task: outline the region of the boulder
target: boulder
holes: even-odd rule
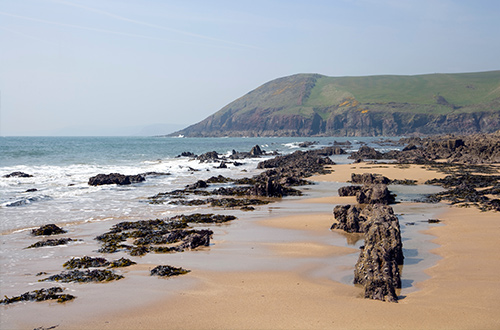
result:
[[[88,184],[93,186],[102,185],[114,184],[121,185],[128,185],[134,183],[145,181],[144,176],[140,175],[125,175],[118,173],[111,173],[109,174],[99,174],[89,179]]]

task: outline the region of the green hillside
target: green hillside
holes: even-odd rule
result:
[[[460,129],[461,121],[470,132],[500,129],[498,117],[500,112],[500,71],[451,74],[434,74],[407,76],[387,75],[359,77],[330,77],[317,74],[299,74],[281,78],[266,83],[229,104],[208,118],[179,132],[189,136],[254,135],[316,135],[403,134],[415,132],[427,134],[439,129],[449,132]]]

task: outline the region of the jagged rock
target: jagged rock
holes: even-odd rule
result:
[[[195,158],[197,157],[194,153],[190,152],[182,152],[180,155],[176,156],[177,158],[184,157],[188,157]]]
[[[3,176],[5,178],[15,177],[19,177],[24,178],[32,177],[34,176],[23,172],[17,171]]]
[[[255,145],[252,149],[251,148],[250,155],[254,157],[263,155],[264,153],[259,146],[260,145]]]
[[[48,224],[32,230],[31,234],[35,236],[47,235],[54,235],[59,234],[66,233],[66,231],[54,224]]]
[[[377,174],[368,173],[358,174],[352,173],[351,176],[351,182],[355,184],[384,184],[386,185],[390,183],[390,179],[384,176]]]
[[[363,204],[375,204],[379,203],[384,204],[391,204],[395,202],[395,197],[391,194],[386,185],[380,184],[373,185],[366,185],[361,188],[356,194],[356,198],[358,203]]]
[[[219,160],[219,155],[216,151],[212,151],[203,154],[196,157],[200,162],[214,162]]]
[[[347,158],[352,159],[381,159],[383,158],[383,154],[373,148],[366,146],[361,146],[357,152],[354,152]]]
[[[338,189],[338,193],[340,197],[352,196],[356,196],[357,193],[361,190],[362,186],[358,186],[352,185],[354,186],[345,186]]]
[[[393,213],[392,208],[384,205],[375,205],[366,213],[370,214],[363,225],[364,235],[364,246],[361,252],[355,267],[354,278],[354,283],[364,285],[365,291],[365,298],[397,302],[398,298],[395,291],[396,288],[401,288],[401,280],[398,265],[403,263],[402,244],[399,223]]]
[[[337,205],[334,209],[333,214],[338,223],[334,223],[331,227],[331,229],[336,229],[343,230],[350,233],[358,233],[363,232],[363,228],[362,223],[367,220],[364,216],[360,216],[361,208],[357,206],[349,205]]]
[[[118,173],[111,173],[109,174],[99,174],[89,179],[88,184],[93,186],[102,185],[114,184],[123,185],[128,185],[134,183],[145,181],[144,176],[140,175],[125,175]]]

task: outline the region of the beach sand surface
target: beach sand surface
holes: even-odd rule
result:
[[[417,284],[419,290],[400,297],[398,304],[362,299],[362,288],[337,282],[325,277],[313,276],[315,265],[311,263],[291,271],[252,271],[232,272],[195,270],[189,275],[196,279],[196,283],[192,288],[179,292],[174,296],[135,309],[87,320],[83,323],[65,324],[65,329],[500,329],[500,243],[500,214],[493,212],[481,212],[474,208],[447,207],[446,212],[438,216],[443,224],[426,230],[440,246],[432,251],[442,258],[425,272],[431,277]],[[347,181],[352,173],[373,172],[385,175],[392,179],[415,179],[422,183],[426,180],[445,175],[426,170],[420,166],[400,169],[395,166],[380,167],[363,164],[334,166],[335,173],[313,177],[318,181]],[[267,245],[270,252],[286,258],[325,257],[354,253],[352,248],[331,246],[310,240],[287,245],[276,243]],[[307,231],[312,235],[325,235],[333,220],[332,214],[312,214],[263,219],[259,224],[263,226]],[[314,200],[318,203],[338,201],[339,197]]]

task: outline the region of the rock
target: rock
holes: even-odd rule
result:
[[[208,186],[207,182],[206,182],[202,180],[198,180],[196,183],[189,185],[186,186],[186,189],[189,190],[193,190],[203,188],[207,188]]]
[[[17,177],[24,178],[32,177],[34,176],[23,172],[17,171],[3,176],[5,178]]]
[[[352,196],[356,196],[356,194],[360,191],[361,191],[362,186],[345,186],[338,189],[338,193],[340,197]]]
[[[39,189],[34,188],[30,188],[32,189],[28,189],[24,192],[26,193],[39,191],[37,190]]]
[[[333,214],[338,223],[334,223],[331,227],[331,229],[336,229],[343,230],[350,233],[359,233],[363,232],[362,222],[366,221],[366,218],[364,216],[360,216],[361,208],[357,206],[349,205],[337,205],[334,209]]]
[[[150,275],[153,276],[157,276],[168,277],[181,275],[189,273],[191,271],[181,268],[174,267],[167,265],[159,265],[150,271]]]
[[[391,204],[395,202],[395,197],[391,194],[386,185],[380,184],[373,185],[366,185],[361,188],[356,194],[356,198],[358,203],[363,204],[378,204],[376,203],[385,204]]]
[[[98,257],[93,257],[83,256],[85,257],[77,258],[73,258],[63,264],[63,267],[67,269],[83,268],[96,267],[105,267],[110,265],[110,262],[104,258]]]
[[[109,174],[99,174],[89,179],[88,184],[93,186],[102,185],[114,184],[123,185],[128,185],[134,183],[145,181],[144,176],[140,175],[125,175],[117,173],[111,173]]]
[[[219,154],[215,151],[210,151],[212,152],[208,152],[196,157],[200,162],[214,162],[219,160]]]
[[[9,304],[16,302],[27,301],[38,301],[55,300],[59,303],[61,303],[75,299],[76,297],[72,295],[68,294],[60,294],[64,290],[60,287],[52,287],[48,289],[44,288],[37,290],[26,292],[19,296],[9,297],[5,296],[5,299],[0,300],[0,304],[4,305]]]
[[[108,270],[92,269],[94,270],[84,270],[86,271],[74,270],[54,275],[44,279],[39,280],[39,282],[46,281],[55,281],[67,283],[70,282],[79,282],[83,283],[90,282],[107,282],[121,279],[124,277]]]
[[[31,234],[35,236],[48,235],[54,235],[59,234],[66,233],[66,231],[54,224],[48,224],[32,230]]]
[[[363,285],[365,290],[364,296],[367,298],[392,302],[397,302],[398,298],[394,289],[401,287],[401,281],[398,264],[403,262],[401,237],[399,223],[393,213],[392,208],[382,205],[371,206],[370,215],[364,225],[364,246],[361,252],[355,267],[354,278],[354,283]]]
[[[259,146],[260,145],[256,145],[253,147],[252,148],[250,152],[250,155],[253,157],[255,157],[263,155],[264,153]]]
[[[353,152],[349,157],[349,159],[381,159],[383,158],[383,154],[373,148],[366,146],[361,146],[357,152]]]
[[[390,183],[390,179],[384,176],[377,174],[368,173],[358,174],[352,173],[351,176],[351,182],[355,184],[384,184],[386,185]]]
[[[77,241],[76,240],[69,238],[61,238],[59,239],[50,239],[42,241],[37,242],[27,247],[28,248],[36,248],[48,246],[52,246],[65,245],[69,242],[73,241]]]
[[[188,157],[195,158],[197,157],[194,153],[190,152],[182,152],[180,155],[176,156],[177,158],[184,157]]]

